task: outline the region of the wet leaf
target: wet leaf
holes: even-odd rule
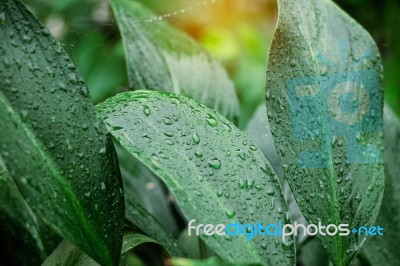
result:
[[[6,170],[0,170],[0,222],[1,226],[0,231],[0,257],[3,262],[7,261],[13,265],[39,265],[51,252],[58,245],[59,238],[37,219],[16,186],[14,182],[8,174]]]
[[[97,111],[104,120],[114,138],[127,150],[161,178],[173,194],[187,220],[196,219],[195,224],[229,224],[235,221],[243,223],[255,223],[259,221],[267,224],[280,221],[287,222],[287,209],[278,180],[272,168],[261,152],[248,140],[246,136],[224,117],[202,105],[182,96],[166,93],[147,91],[139,91],[120,94],[97,106]],[[283,265],[294,264],[294,247],[292,238],[282,242],[280,237],[256,237],[249,241],[242,235],[233,237],[221,236],[208,237],[203,235],[204,242],[226,261]]]
[[[284,179],[284,173],[281,161],[277,152],[275,146],[274,140],[272,136],[271,130],[267,116],[267,112],[265,104],[263,104],[258,107],[250,121],[246,129],[246,134],[262,152],[269,162],[270,162],[278,176],[281,181]]]
[[[307,225],[307,222],[300,209],[296,201],[289,185],[287,181],[284,177],[284,173],[281,161],[276,150],[269,123],[267,116],[267,112],[265,104],[262,104],[256,111],[250,121],[246,130],[246,134],[263,153],[264,155],[271,164],[277,174],[283,190],[283,194],[288,206],[292,222],[296,222],[299,224]],[[297,244],[301,244],[307,237],[302,234],[295,236]]]
[[[400,230],[400,120],[390,108],[389,106],[385,105],[384,116],[384,131],[385,151],[384,155],[385,169],[385,189],[381,208],[377,219],[376,224],[384,228],[384,236],[371,236],[368,240],[363,250],[371,265],[400,265],[400,258],[398,252],[399,248]]]
[[[137,1],[127,0],[112,0],[111,2],[121,33],[125,47],[129,81],[131,89],[147,89],[172,92],[190,97],[216,110],[232,121],[237,119],[239,112],[239,105],[234,86],[221,64],[214,59],[198,44],[188,36],[169,25],[164,18],[158,17]]]
[[[378,50],[369,34],[331,1],[279,0],[279,20],[269,57],[267,76],[267,88],[266,92],[268,116],[277,150],[285,170],[285,174],[300,207],[308,222],[325,225],[342,223],[349,224],[349,229],[372,225],[377,217],[384,187],[382,126],[383,91],[382,86],[382,66]],[[349,236],[321,236],[320,238],[334,265],[347,265],[357,253],[366,239],[365,235],[350,234]]]
[[[67,240],[64,240],[45,261],[41,266],[96,266],[100,265]],[[160,245],[156,241],[144,235],[134,232],[126,232],[124,235],[122,247],[121,251],[122,259],[125,253],[138,246],[144,244],[155,244]]]
[[[105,127],[97,117],[86,88],[75,67],[60,45],[51,37],[49,33],[21,3],[15,0],[2,0],[0,7],[0,89],[0,115],[2,124],[0,128],[0,150],[10,174],[27,203],[32,208],[33,212],[56,232],[68,239],[101,263],[107,265],[117,264],[119,258],[124,214],[121,182],[112,141],[107,135]]]

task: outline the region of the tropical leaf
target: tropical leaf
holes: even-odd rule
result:
[[[165,20],[158,17],[136,0],[110,0],[112,5],[124,43],[126,54],[129,81],[131,89],[148,89],[162,91],[168,91],[187,96],[207,105],[219,112],[232,121],[237,119],[239,112],[239,105],[234,86],[221,64],[215,60],[198,44],[188,36],[169,25]]]
[[[185,254],[178,245],[178,244],[174,236],[165,229],[150,213],[139,204],[128,196],[128,198],[126,201],[126,219],[139,229],[145,233],[150,237],[157,241],[165,247],[169,252],[173,256],[184,256]]]
[[[120,94],[97,106],[98,113],[104,120],[114,138],[127,150],[161,178],[175,196],[176,200],[187,220],[196,219],[195,224],[228,224],[236,221],[242,223],[265,223],[289,222],[286,206],[278,180],[272,168],[261,152],[248,140],[246,136],[224,117],[202,105],[182,96],[166,93],[147,91],[139,91]],[[249,241],[243,236],[220,236],[209,237],[202,235],[206,244],[225,260],[238,263],[256,263],[280,265],[294,265],[294,247],[292,237],[283,242],[280,238],[266,237],[256,237]]]
[[[174,235],[178,234],[179,230],[172,210],[172,206],[168,199],[168,194],[161,180],[150,170],[117,143],[115,143],[121,173],[124,186],[124,191],[126,210],[126,217],[131,216],[128,214],[132,211],[136,213],[135,209],[137,205],[141,205],[142,209],[155,218],[166,230]],[[156,239],[158,239],[151,235],[150,236]]]
[[[310,223],[326,225],[333,224],[349,224],[349,229],[372,225],[377,217],[384,188],[384,178],[382,158],[383,143],[382,134],[382,108],[383,104],[382,69],[379,52],[374,42],[367,32],[331,1],[305,0],[279,0],[279,20],[270,52],[267,73],[267,89],[266,93],[268,116],[277,150],[283,164],[287,180],[304,215]],[[361,247],[367,236],[350,233],[350,236],[319,236],[334,265],[348,265]]]
[[[124,207],[120,176],[112,141],[108,136],[104,126],[96,116],[88,92],[75,67],[61,47],[40,24],[37,20],[18,0],[0,0],[0,56],[2,60],[0,66],[0,115],[2,122],[0,129],[0,150],[10,174],[27,203],[38,217],[55,231],[72,242],[99,262],[105,265],[114,265],[118,263],[122,238]]]
[[[65,239],[54,251],[47,259],[41,266],[96,266],[100,265],[70,242]],[[122,248],[121,253],[122,257],[129,251],[143,244],[154,244],[159,245],[159,243],[152,239],[144,235],[134,232],[126,232],[124,235]],[[164,249],[165,254],[169,254],[165,251]]]
[[[247,135],[262,152],[267,159],[271,164],[276,172],[282,187],[284,197],[287,203],[292,221],[307,226],[307,222],[300,209],[296,201],[288,183],[284,177],[284,173],[281,161],[276,150],[270,127],[267,117],[267,112],[265,104],[263,104],[257,109],[249,123],[246,132]],[[297,244],[301,244],[307,237],[303,234],[299,234],[295,237]]]
[[[45,259],[58,244],[59,238],[37,219],[17,188],[14,182],[8,174],[6,170],[0,170],[0,222],[1,226],[0,231],[0,255],[1,261],[6,262],[10,265],[38,265],[45,260]],[[31,254],[28,256],[25,254]]]

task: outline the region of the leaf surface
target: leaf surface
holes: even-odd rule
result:
[[[265,104],[261,104],[256,111],[250,121],[246,130],[246,134],[263,153],[264,155],[274,168],[283,189],[283,194],[288,206],[292,222],[296,222],[299,224],[307,225],[307,222],[300,209],[296,201],[289,185],[284,176],[284,172],[280,158],[276,150],[274,141],[267,116],[267,112]],[[296,243],[299,244],[304,241],[307,237],[302,234],[298,234],[296,237]]]
[[[268,61],[266,93],[268,116],[277,150],[285,170],[285,174],[300,207],[308,222],[325,225],[342,223],[349,224],[349,229],[372,225],[377,217],[384,188],[382,122],[383,103],[382,68],[379,52],[370,35],[359,25],[331,1],[305,0],[279,0],[279,19]],[[319,236],[334,265],[348,265],[358,251],[367,237],[351,233],[349,236]]]
[[[70,242],[65,239],[53,252],[46,260],[41,266],[98,266],[100,265]],[[124,235],[122,247],[121,251],[122,259],[126,252],[140,245],[145,244],[155,244],[159,245],[159,243],[152,239],[144,235],[134,232],[126,232]]]
[[[125,48],[130,87],[135,90],[140,89],[146,89],[162,91],[168,91],[187,96],[196,100],[219,112],[232,121],[237,119],[239,112],[239,105],[234,86],[222,65],[210,56],[208,52],[188,36],[169,25],[164,18],[158,17],[136,0],[110,0],[122,35]]]
[[[147,91],[139,91],[120,94],[97,106],[98,113],[104,120],[114,138],[127,150],[161,178],[173,194],[187,220],[196,219],[195,224],[206,223],[214,224],[245,223],[255,223],[259,221],[265,224],[283,222],[288,222],[287,209],[278,180],[272,168],[261,152],[248,140],[246,136],[224,117],[212,110],[183,96],[166,93]],[[281,237],[256,237],[249,241],[243,236],[220,236],[208,237],[203,235],[204,242],[227,261],[281,265],[294,265],[294,247],[292,238],[282,243]]]
[[[24,198],[35,214],[55,231],[75,244],[103,265],[114,265],[118,263],[122,238],[124,210],[120,176],[113,145],[102,122],[97,118],[87,90],[75,67],[60,45],[51,37],[49,33],[26,8],[23,4],[15,0],[0,0],[0,7],[0,114],[1,119],[0,136],[0,151],[10,174]]]
[[[25,265],[39,265],[57,245],[60,239],[37,219],[6,170],[0,170],[0,222],[1,226],[0,231],[0,258],[4,261],[12,261],[14,266],[18,264]]]

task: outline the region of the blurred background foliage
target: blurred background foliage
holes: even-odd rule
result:
[[[136,0],[142,2],[160,15],[170,14],[168,19],[172,24],[186,32],[202,44],[217,58],[224,64],[236,86],[241,107],[240,128],[244,129],[252,114],[264,100],[265,80],[267,56],[276,22],[277,10],[276,0]],[[127,90],[127,79],[123,48],[117,26],[107,0],[31,0],[26,2],[38,17],[61,43],[77,65],[88,85],[94,102],[97,103],[118,92]],[[335,0],[338,4],[370,32],[380,48],[384,60],[385,74],[385,97],[394,110],[400,113],[400,42],[399,25],[400,27],[400,0]]]

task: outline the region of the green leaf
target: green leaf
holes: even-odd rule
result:
[[[41,266],[95,266],[100,265],[84,253],[74,245],[65,239],[53,252],[46,260]],[[122,247],[121,252],[122,258],[124,254],[138,246],[144,244],[155,244],[159,245],[159,243],[152,239],[144,235],[134,232],[128,232],[124,234]]]
[[[11,176],[34,213],[55,231],[75,244],[103,265],[114,265],[118,263],[122,234],[124,211],[120,176],[113,146],[104,126],[96,116],[88,92],[75,67],[61,47],[40,24],[34,16],[17,0],[1,0],[0,13],[0,93],[0,115],[2,124],[0,128],[0,151]]]
[[[262,152],[267,159],[273,167],[280,181],[283,181],[284,173],[280,158],[276,150],[274,140],[272,136],[271,130],[267,116],[267,112],[265,104],[261,104],[255,112],[246,129],[246,134]]]
[[[400,120],[390,108],[389,106],[385,105],[384,116],[384,129],[385,151],[384,155],[385,169],[385,189],[381,208],[377,219],[376,224],[384,228],[384,236],[372,236],[368,239],[364,249],[365,256],[367,257],[372,265],[400,265],[400,261],[398,245],[400,237]]]
[[[125,211],[126,215],[132,211],[137,212],[134,209],[136,205],[141,205],[143,209],[156,219],[167,230],[176,236],[179,230],[172,209],[171,203],[169,202],[167,192],[162,181],[157,176],[138,160],[134,157],[117,143],[115,143],[116,150],[118,155],[118,159],[123,182],[126,209]]]
[[[118,156],[124,187],[125,209],[125,219],[132,223],[134,229],[138,229],[142,231],[152,238],[159,242],[168,249],[172,256],[182,256],[186,254],[179,248],[176,240],[172,233],[176,233],[178,230],[176,222],[173,216],[172,210],[162,183],[147,167],[134,157],[117,143],[115,145]]]
[[[134,0],[110,0],[120,29],[124,44],[126,53],[129,83],[132,89],[147,89],[172,92],[185,95],[205,104],[219,112],[232,121],[237,119],[239,112],[239,105],[234,86],[221,64],[215,60],[198,44],[188,36],[172,27],[163,19],[159,20],[157,16],[141,4]]]
[[[39,265],[58,244],[59,238],[38,220],[35,216],[6,170],[0,170],[0,222],[1,226],[0,231],[0,240],[1,244],[0,257],[4,261],[12,261],[16,265]],[[4,259],[8,256],[8,260]]]
[[[186,257],[194,259],[201,259],[216,256],[215,252],[213,252],[210,248],[206,246],[204,242],[200,237],[193,234],[189,235],[188,233],[188,229],[186,228],[180,232],[178,239],[179,246],[185,251],[187,255]]]
[[[277,174],[283,190],[283,194],[288,206],[291,220],[300,224],[307,225],[307,222],[300,209],[296,201],[289,185],[287,181],[284,177],[284,172],[280,158],[276,150],[274,140],[271,131],[269,122],[267,118],[267,112],[265,104],[262,104],[256,111],[250,121],[246,130],[246,134],[263,153],[264,155],[271,164]],[[299,235],[295,236],[297,245],[304,241],[307,237],[300,233]]]
[[[137,202],[131,198],[126,199],[126,219],[134,225],[136,226],[147,235],[154,239],[164,246],[169,252],[173,256],[183,256],[186,254],[180,249],[176,240],[173,235],[165,230],[153,216]]]
[[[278,153],[282,161],[286,176],[300,207],[308,222],[325,225],[342,223],[349,224],[349,229],[372,225],[377,217],[383,192],[384,180],[382,157],[383,144],[382,137],[382,109],[383,103],[382,76],[382,67],[378,50],[369,34],[331,1],[305,0],[279,0],[279,20],[269,57],[267,76],[267,89],[266,93],[268,116]],[[319,236],[334,265],[344,265],[349,264],[361,247],[366,237],[351,233],[349,236]]]
[[[236,221],[246,223],[255,223],[259,221],[267,224],[280,221],[287,222],[287,209],[278,180],[272,168],[261,152],[248,140],[246,136],[224,117],[214,111],[183,96],[166,93],[147,91],[139,91],[120,94],[97,106],[97,111],[104,120],[114,138],[128,151],[148,167],[162,179],[174,195],[179,206],[188,220],[196,219],[195,224],[227,224]],[[294,247],[292,239],[282,242],[280,237],[257,237],[249,241],[243,237],[209,237],[203,236],[204,242],[226,261],[289,265],[294,263]]]

